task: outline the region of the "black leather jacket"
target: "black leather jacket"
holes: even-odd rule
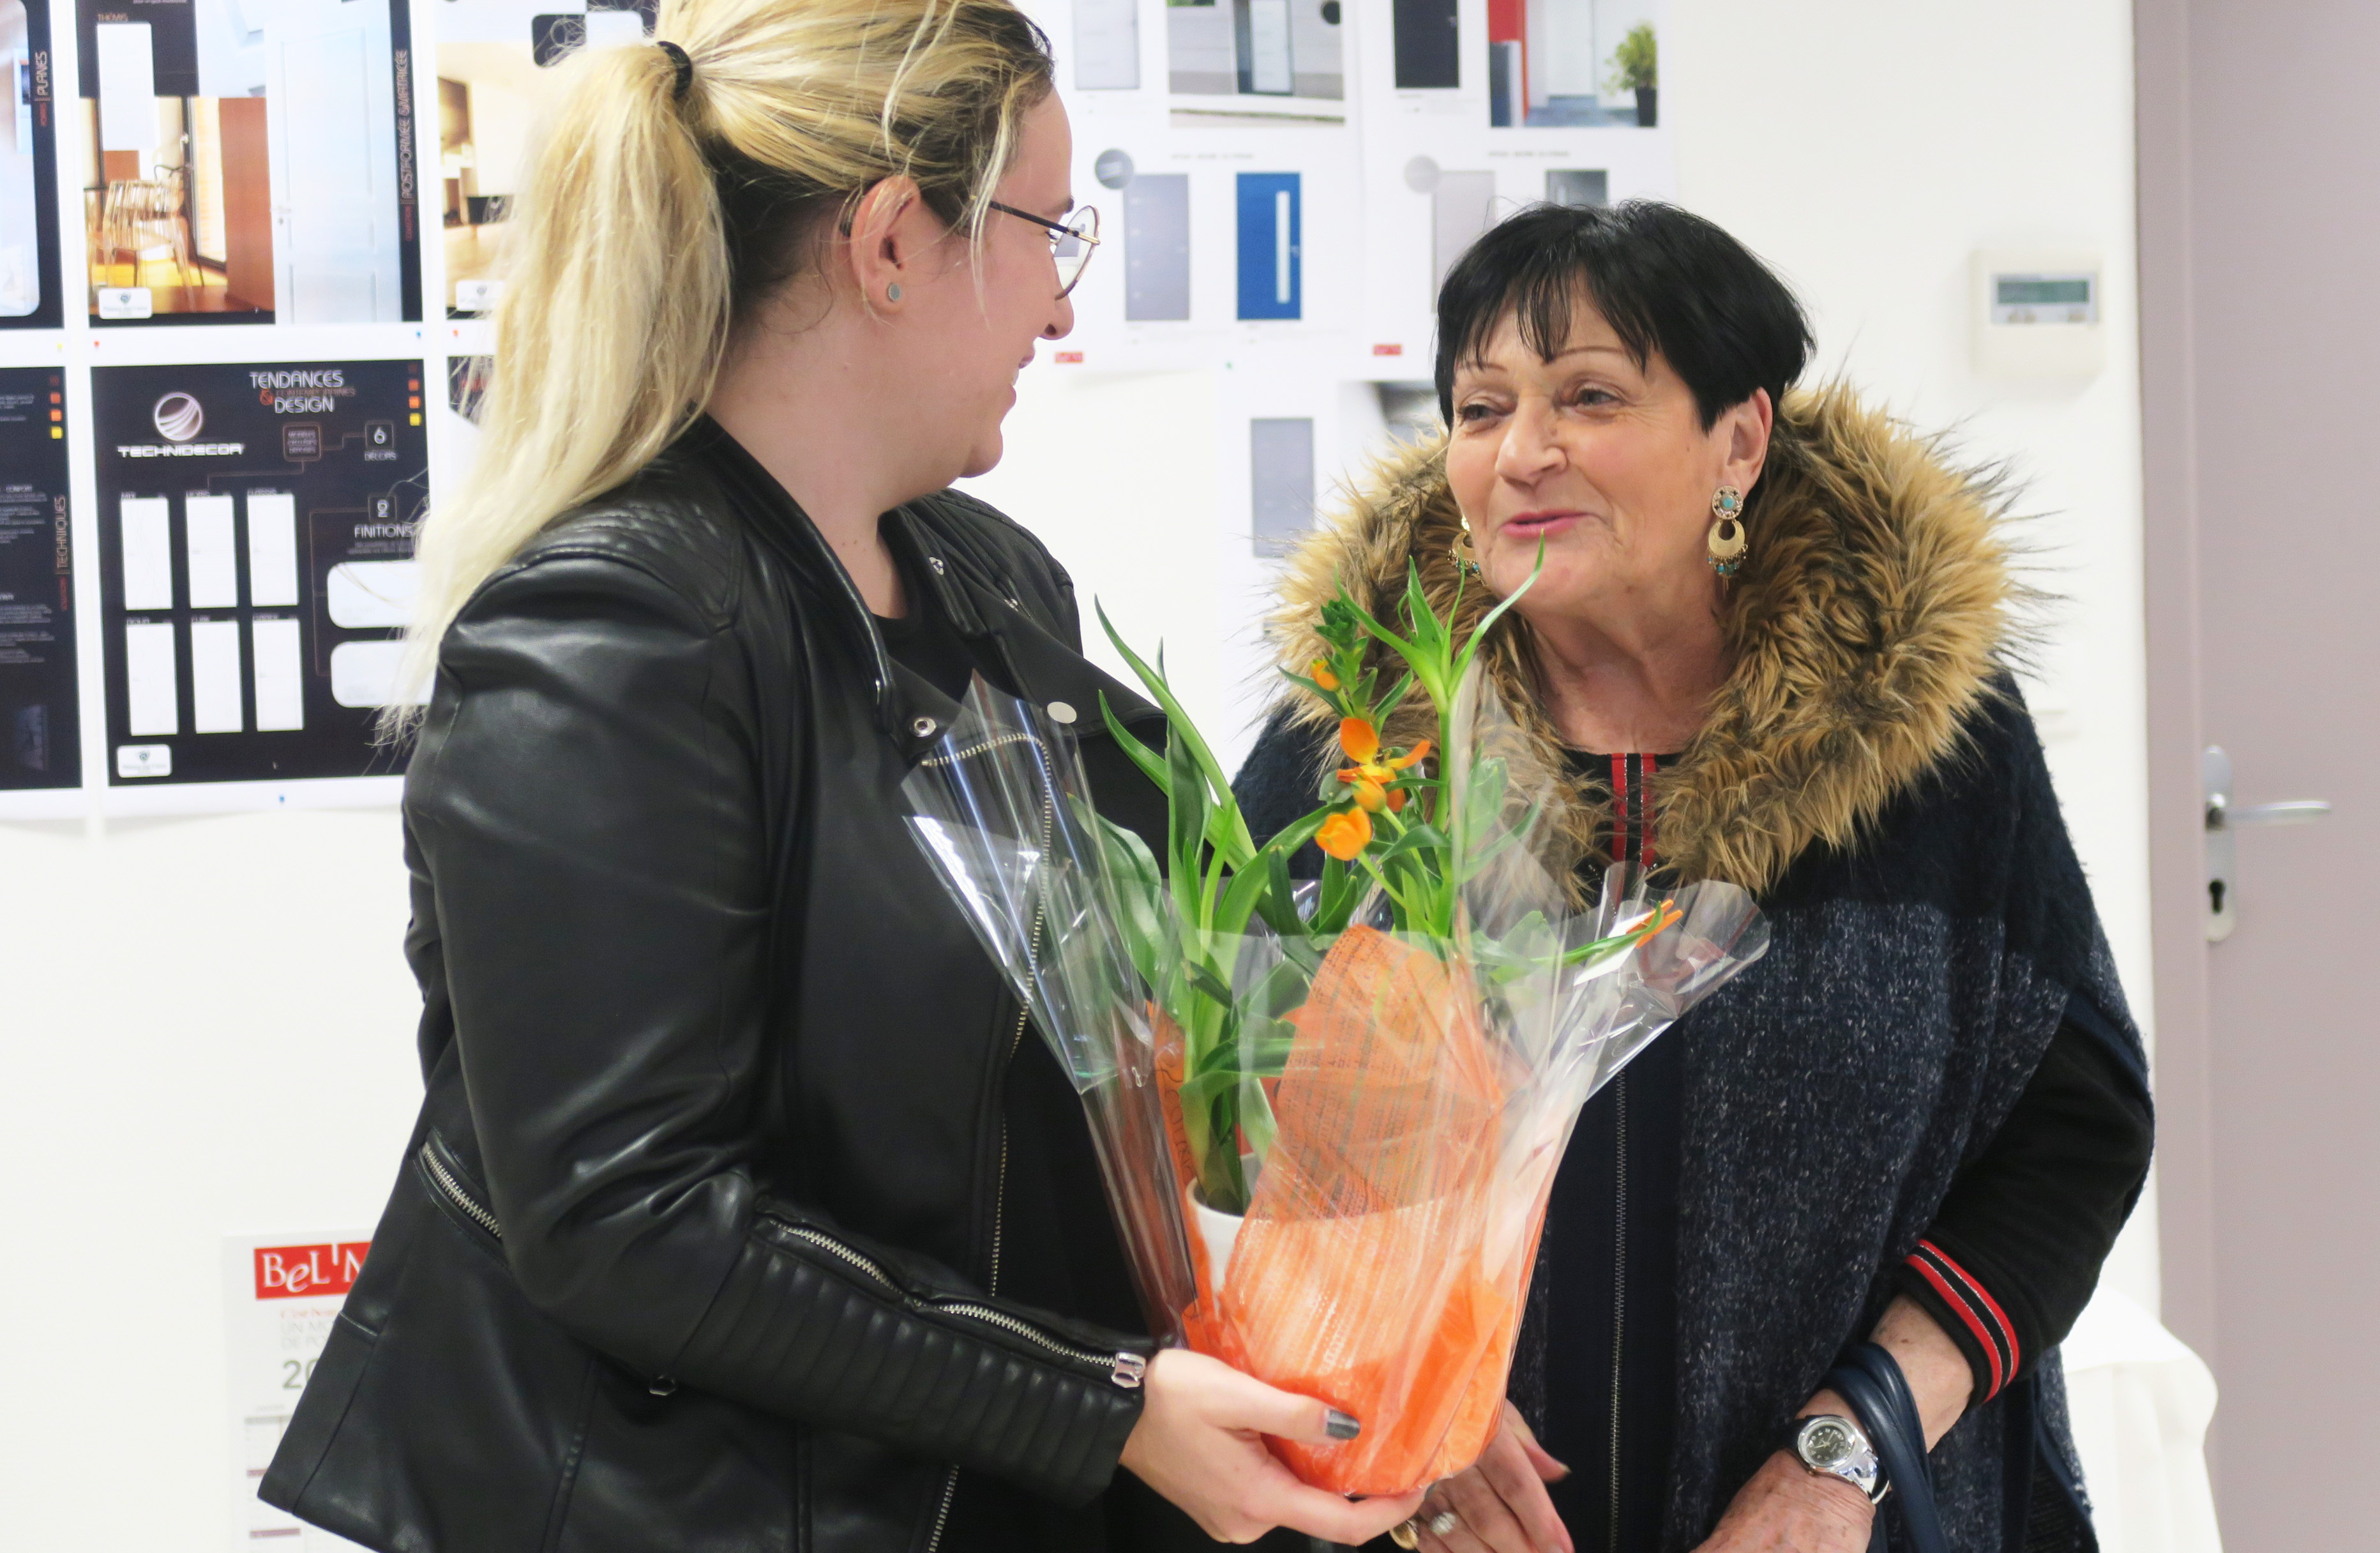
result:
[[[449,633],[405,794],[415,915],[407,948],[423,992],[424,1109],[369,1256],[261,1487],[264,1499],[370,1547],[434,1553],[708,1549],[929,1550],[940,1539],[961,1468],[1070,1504],[1099,1493],[1139,1412],[1143,1339],[1001,1300],[1003,1070],[1024,1031],[1021,1010],[905,832],[901,781],[955,707],[888,657],[863,603],[813,527],[759,466],[707,421],[623,490],[568,516],[480,589]],[[947,493],[887,518],[942,615],[993,672],[1036,700],[1071,703],[1103,809],[1141,825],[1162,820],[1157,799],[1099,729],[1099,695],[1143,720],[1159,715],[1081,658],[1072,585],[1035,539],[983,504]]]

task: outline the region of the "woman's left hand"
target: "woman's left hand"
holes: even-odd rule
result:
[[[1573,1553],[1573,1545],[1543,1485],[1568,1475],[1570,1469],[1544,1451],[1512,1403],[1505,1401],[1500,1426],[1476,1465],[1431,1487],[1416,1518],[1419,1547],[1426,1553]],[[1451,1514],[1454,1518],[1443,1534],[1430,1530],[1433,1522]]]
[[[1736,1496],[1712,1535],[1694,1553],[1862,1553],[1868,1547],[1875,1510],[1864,1494],[1843,1479],[1813,1474],[1790,1453],[1781,1451],[1771,1456]]]

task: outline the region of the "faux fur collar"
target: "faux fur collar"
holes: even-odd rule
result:
[[[1750,556],[1730,589],[1726,622],[1736,666],[1679,763],[1656,776],[1658,855],[1686,878],[1717,877],[1762,892],[1814,842],[1849,848],[1886,804],[1955,752],[1970,715],[1993,690],[2011,639],[2010,610],[2019,594],[1997,524],[2004,506],[1996,480],[1953,464],[1938,438],[1923,437],[1836,386],[1787,395],[1765,471],[1746,506]],[[1405,447],[1378,463],[1338,514],[1323,522],[1293,555],[1270,631],[1282,665],[1301,669],[1320,653],[1313,630],[1318,610],[1343,581],[1380,619],[1399,619],[1409,559],[1418,560],[1426,591],[1442,612],[1456,591],[1450,549],[1460,518],[1445,480],[1442,441]],[[1545,776],[1567,771],[1562,748],[1539,707],[1524,621],[1509,614],[1482,655]],[[1573,798],[1563,824],[1583,856],[1603,832],[1608,793],[1563,779]],[[1390,740],[1407,743],[1431,730],[1432,712],[1418,690],[1389,718]],[[1475,584],[1463,599],[1457,636],[1475,626],[1488,603]],[[1311,727],[1330,717],[1314,697],[1296,691],[1292,715]]]

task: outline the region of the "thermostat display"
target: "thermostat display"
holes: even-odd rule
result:
[[[2106,359],[2102,310],[2102,263],[2098,254],[2075,251],[1979,251],[1973,255],[1972,325],[1976,370],[1990,376],[2036,378],[2083,378],[2103,371]]]
[[[2055,324],[2093,324],[2098,322],[2095,274],[2042,275],[2001,274],[1993,276],[1991,322],[1997,325]]]

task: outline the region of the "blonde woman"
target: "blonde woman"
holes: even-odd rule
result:
[[[1295,1531],[1358,1543],[1412,1514],[1418,1499],[1354,1504],[1294,1483],[1259,1437],[1347,1437],[1358,1423],[1135,1334],[1138,1321],[1075,1099],[904,831],[900,786],[978,672],[1053,711],[1139,704],[1082,659],[1068,579],[1028,533],[948,484],[994,465],[1016,372],[1073,324],[1064,293],[1097,232],[1071,198],[1069,134],[1042,34],[1002,0],[692,0],[662,7],[658,43],[587,58],[534,167],[474,483],[427,525],[419,649],[430,685],[404,803],[427,1097],[371,1252],[263,1484],[265,1499],[372,1548],[435,1553],[1159,1548]],[[1088,761],[1110,812],[1157,819],[1156,801],[1085,716]]]

